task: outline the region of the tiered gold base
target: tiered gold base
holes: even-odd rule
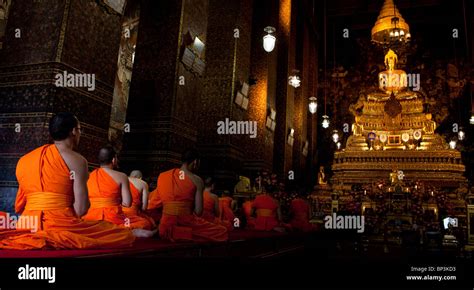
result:
[[[465,168],[461,161],[461,156],[460,152],[455,150],[446,149],[444,150],[386,150],[342,151],[336,153],[332,169],[334,173],[332,180],[333,184],[371,183],[381,179],[386,180],[392,170],[402,171],[404,180],[413,180],[426,181],[432,183],[440,183],[445,186],[457,186],[467,181],[463,175]]]

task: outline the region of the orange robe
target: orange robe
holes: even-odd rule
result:
[[[36,233],[25,232],[29,228],[22,227],[12,231],[3,231],[0,235],[0,248],[25,250],[49,248],[64,249],[119,248],[131,246],[135,239],[131,231],[123,229],[107,222],[89,221],[84,221],[77,217],[73,207],[73,181],[70,177],[70,173],[68,168],[55,145],[44,145],[23,156],[19,161],[17,165],[16,173],[19,184],[15,205],[16,212],[22,214],[21,218],[25,218],[38,221]],[[17,233],[19,229],[21,234]]]
[[[126,216],[134,220],[140,220],[144,225],[143,229],[151,230],[157,227],[153,219],[144,213],[142,211],[142,195],[132,182],[130,182],[130,189],[132,197],[132,206],[128,208],[124,207],[122,209]]]
[[[292,216],[290,223],[292,227],[297,230],[305,232],[309,232],[315,230],[315,226],[309,222],[310,217],[309,216],[310,211],[309,204],[304,200],[300,198],[297,198],[291,201],[290,208],[290,212]]]
[[[159,227],[159,233],[161,238],[173,241],[180,240],[207,241],[226,241],[228,237],[227,229],[223,226],[211,223],[199,217],[195,216],[193,211],[196,187],[190,178],[180,179],[179,169],[174,169],[161,173],[159,177],[157,186],[163,205],[163,215]]]
[[[148,220],[133,214],[129,216],[124,213],[121,203],[121,189],[119,184],[102,168],[98,168],[91,172],[87,185],[89,193],[89,197],[91,205],[87,213],[83,218],[86,220],[102,220],[110,222],[120,226],[133,229],[137,228],[151,230],[151,225]]]
[[[255,218],[251,216],[251,212],[253,201],[248,200],[250,201],[245,201],[242,205],[242,207],[243,213],[246,219],[246,227],[250,229],[253,229],[255,226]]]
[[[280,224],[277,218],[277,213],[278,205],[274,199],[270,196],[266,194],[261,194],[256,197],[252,205],[256,210],[257,216],[255,220],[255,230],[268,231],[272,230]]]
[[[201,216],[201,218],[205,219],[207,221],[212,223],[216,223],[216,219],[219,218],[216,216],[215,209],[215,199],[213,199],[208,191],[204,191],[203,194],[203,212]]]
[[[219,203],[220,217],[221,221],[228,223],[232,226],[233,225],[235,217],[231,207],[231,204],[233,200],[231,197],[222,197],[220,198],[219,199]]]
[[[162,201],[159,195],[158,188],[156,188],[156,189],[150,192],[148,197],[148,201],[147,210],[145,211],[147,215],[151,217],[156,223],[157,225],[160,221],[162,216],[162,210],[163,208]]]
[[[216,215],[215,210],[215,199],[213,199],[208,191],[204,191],[203,194],[203,212],[201,216],[201,218],[202,218],[209,222],[220,225],[225,226],[228,230],[232,230],[233,228],[232,223],[228,221],[222,219]]]

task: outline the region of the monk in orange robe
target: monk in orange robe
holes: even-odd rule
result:
[[[156,224],[159,224],[162,216],[162,212],[163,208],[162,201],[159,195],[158,188],[156,188],[151,192],[149,194],[147,207],[145,213],[149,216],[154,220]]]
[[[278,201],[277,201],[271,196],[265,192],[256,197],[252,205],[252,211],[251,215],[254,216],[256,212],[255,225],[254,230],[269,231],[273,230],[281,232],[285,230],[282,221],[282,216],[280,206]]]
[[[181,240],[204,241],[226,241],[228,237],[227,229],[223,226],[211,223],[200,217],[203,211],[203,194],[204,184],[201,178],[193,173],[199,168],[199,158],[197,150],[187,150],[183,155],[183,162],[181,167],[164,172],[159,175],[157,187],[159,195],[163,203],[163,215],[159,227],[159,233],[161,238],[173,241]]]
[[[203,212],[201,217],[207,221],[213,223],[219,223],[219,218],[220,214],[219,209],[219,200],[218,196],[213,193],[215,186],[214,181],[210,177],[205,180],[205,187],[203,193]]]
[[[242,205],[242,209],[244,217],[245,215],[246,221],[246,228],[251,229],[253,229],[255,226],[255,219],[252,215],[252,208],[253,200],[246,200]]]
[[[230,197],[228,193],[224,192],[222,197],[218,199],[220,200],[219,201],[220,221],[230,224],[232,226],[234,222],[235,218],[234,211],[233,213],[233,208],[235,208],[235,201]],[[233,229],[233,227],[230,228]]]
[[[227,221],[221,219],[220,210],[220,204],[218,196],[213,193],[215,185],[213,179],[209,177],[205,182],[205,188],[203,192],[203,212],[201,217],[207,221],[216,224],[221,225],[226,227],[228,231],[232,230],[233,226],[231,222]]]
[[[132,205],[130,208],[124,207],[123,209],[124,213],[128,216],[138,216],[138,218],[144,219],[147,224],[144,228],[147,229],[153,229],[157,227],[153,219],[143,212],[147,209],[148,203],[148,194],[149,196],[148,188],[148,184],[142,180],[143,176],[140,170],[133,170],[129,176],[130,190],[132,197]]]
[[[121,172],[114,170],[118,165],[118,160],[117,155],[113,148],[109,146],[100,149],[98,158],[100,164],[100,168],[94,170],[90,175],[87,184],[89,194],[89,198],[91,205],[88,212],[83,218],[86,220],[102,220],[111,222],[122,227],[126,227],[132,229],[143,229],[142,233],[146,238],[151,236],[156,232],[150,231],[152,224],[148,220],[133,214],[127,216],[123,211],[122,207],[127,208],[132,205],[132,198],[130,190],[130,186],[128,176]]]
[[[18,225],[29,224],[18,222],[16,231],[1,231],[0,236],[0,248],[22,250],[52,248],[61,249],[121,248],[131,246],[135,239],[132,231],[121,228],[111,223],[99,221],[84,221],[79,217],[85,214],[89,206],[86,182],[88,177],[88,167],[86,159],[72,150],[78,146],[81,133],[81,125],[75,116],[69,113],[59,113],[52,118],[49,124],[49,132],[55,144],[44,145],[24,155],[17,164],[16,174],[19,186],[15,204],[15,211],[22,214],[21,218],[36,221],[36,232],[25,232],[31,228],[24,226],[18,227]]]
[[[291,218],[290,223],[293,229],[299,231],[308,232],[312,231],[316,229],[315,225],[314,225],[309,222],[311,215],[311,209],[308,203],[304,199],[297,197],[291,201],[290,208],[290,212]]]

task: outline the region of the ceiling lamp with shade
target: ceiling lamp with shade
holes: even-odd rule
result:
[[[411,37],[409,26],[400,13],[395,5],[393,0],[385,0],[380,13],[378,17],[374,26],[371,31],[371,38],[374,43],[382,45],[389,45],[399,43],[405,43],[409,41]]]

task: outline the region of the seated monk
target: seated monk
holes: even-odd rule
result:
[[[215,185],[212,178],[210,177],[205,180],[205,187],[203,193],[203,212],[201,217],[207,221],[213,223],[219,223],[218,219],[220,215],[219,208],[219,200],[218,196],[213,193]]]
[[[140,170],[133,170],[129,176],[130,190],[132,197],[132,204],[131,208],[123,207],[124,212],[128,217],[132,216],[136,216],[137,219],[140,218],[144,220],[143,222],[149,224],[143,229],[153,229],[157,227],[153,219],[143,212],[147,209],[148,203],[148,194],[149,196],[148,188],[148,184],[142,180],[143,176]]]
[[[285,231],[284,226],[282,222],[282,216],[279,202],[277,201],[265,191],[264,191],[256,197],[252,204],[252,211],[251,215],[254,216],[256,212],[255,225],[254,230],[269,231],[274,230],[280,232]]]
[[[158,176],[158,193],[163,203],[163,215],[159,227],[159,233],[161,238],[173,241],[181,240],[204,241],[226,241],[228,237],[227,229],[223,226],[211,223],[199,217],[203,211],[203,193],[204,185],[202,179],[193,173],[199,168],[199,159],[197,150],[187,150],[182,157],[182,166],[162,173]]]
[[[232,223],[225,221],[220,218],[220,205],[218,196],[213,193],[215,185],[213,179],[210,177],[205,180],[205,187],[203,193],[203,212],[201,218],[205,219],[206,221],[224,226],[229,230],[233,229]]]
[[[242,205],[242,210],[246,220],[246,228],[251,229],[253,229],[255,226],[255,219],[256,218],[252,217],[252,208],[253,200],[246,200]]]
[[[81,133],[81,125],[75,116],[69,113],[59,113],[50,120],[49,131],[54,143],[42,146],[24,155],[17,164],[16,173],[19,186],[15,204],[15,211],[24,218],[35,219],[37,223],[36,227],[38,231],[20,234],[16,231],[1,231],[0,236],[0,248],[24,250],[49,248],[64,249],[118,248],[129,247],[133,244],[135,238],[132,232],[108,222],[98,221],[84,221],[79,217],[86,213],[89,206],[86,182],[88,177],[88,165],[86,159],[72,150],[78,146]],[[16,230],[29,230],[26,228],[21,228]]]
[[[308,202],[303,199],[299,196],[291,201],[290,208],[290,214],[291,218],[290,223],[293,229],[299,231],[308,232],[312,231],[316,229],[315,225],[311,224],[309,221],[312,215],[310,206],[309,206]]]
[[[98,157],[100,167],[91,172],[87,185],[89,193],[90,207],[83,219],[88,220],[102,220],[110,222],[120,226],[132,229],[144,229],[140,232],[140,237],[150,237],[157,232],[150,231],[153,225],[148,220],[135,215],[127,216],[123,211],[122,207],[126,208],[132,206],[132,199],[130,190],[130,186],[128,178],[124,173],[114,170],[118,164],[117,154],[111,146],[100,149]]]
[[[220,220],[223,222],[228,223],[232,226],[231,229],[233,229],[233,227],[235,216],[233,211],[234,207],[235,209],[236,203],[231,196],[229,192],[225,191],[219,199],[219,204]]]
[[[151,192],[149,193],[148,200],[148,204],[145,213],[149,216],[154,220],[156,224],[159,224],[162,216],[162,213],[163,207],[161,199],[159,195],[158,188],[156,188]]]

